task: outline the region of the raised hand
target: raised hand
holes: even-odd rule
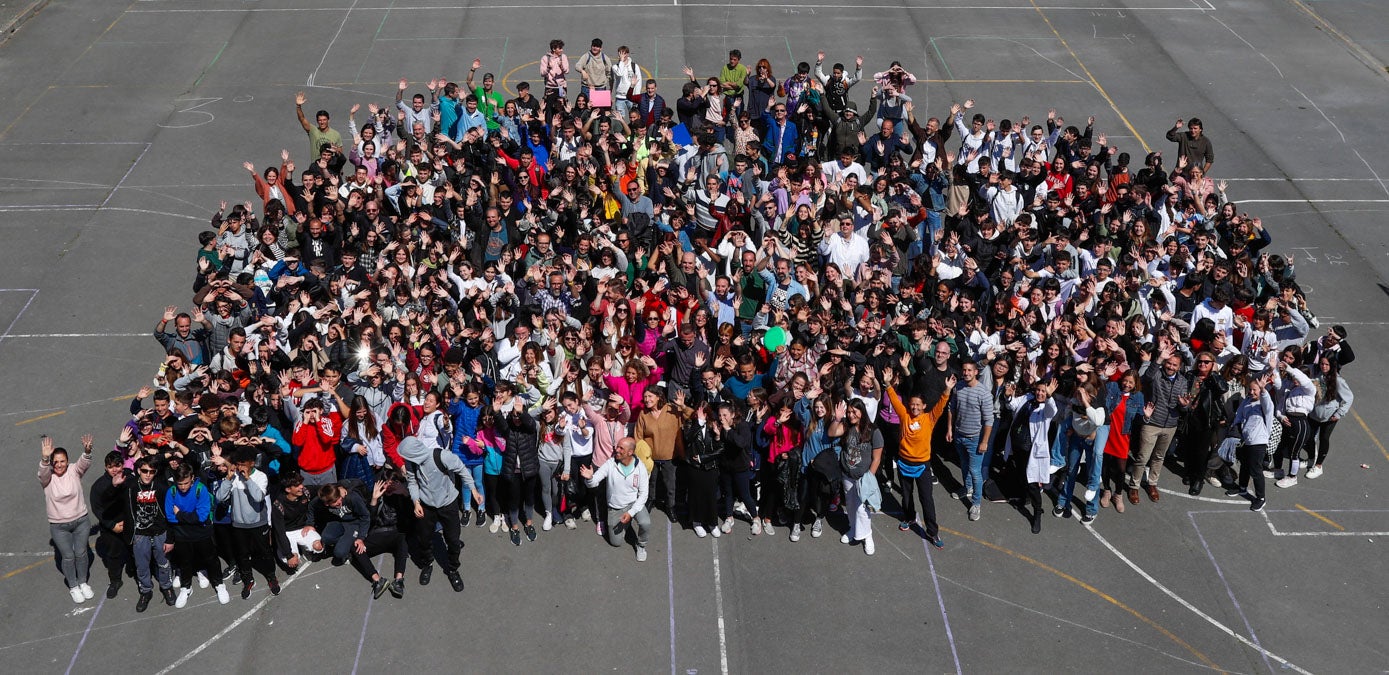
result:
[[[163,322],[168,322],[174,320],[177,312],[177,307],[172,305],[166,307],[162,317]]]
[[[308,100],[304,92],[301,91],[296,93],[295,98],[295,102],[297,106],[301,106]]]

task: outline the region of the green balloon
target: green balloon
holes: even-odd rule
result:
[[[786,331],[780,327],[773,327],[768,330],[763,338],[763,344],[768,350],[773,351],[786,344],[787,340]]]

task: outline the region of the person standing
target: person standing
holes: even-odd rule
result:
[[[1134,426],[1145,406],[1136,371],[1129,369],[1120,376],[1118,382],[1109,382],[1106,386],[1105,406],[1109,427],[1103,446],[1101,492],[1099,500],[1099,507],[1109,506],[1111,502],[1117,512],[1124,513],[1123,492],[1126,488],[1127,462],[1130,455],[1130,441]]]
[[[983,464],[990,445],[994,415],[993,399],[990,387],[979,380],[980,368],[975,362],[966,360],[961,366],[963,380],[956,388],[948,410],[947,441],[955,444],[964,474],[964,495],[969,504],[968,518],[972,521],[980,520],[985,478]]]
[[[91,511],[99,526],[97,550],[108,572],[109,584],[106,593],[107,599],[114,599],[123,584],[123,575],[127,567],[131,567],[133,572],[128,518],[125,493],[131,480],[131,472],[125,468],[123,452],[114,449],[104,459],[105,471],[92,486],[90,492]]]
[[[83,453],[77,462],[70,464],[68,452],[63,448],[55,448],[52,439],[46,435],[41,438],[41,461],[37,476],[45,494],[45,503],[51,538],[60,556],[62,570],[73,601],[79,604],[95,597],[87,581],[88,571],[87,541],[89,536],[88,507],[83,495],[81,479],[91,465],[93,437],[89,434],[82,437]]]
[[[1050,379],[1033,382],[1031,393],[1013,398],[1008,405],[1015,415],[1008,442],[1010,457],[1017,453],[1025,453],[1026,460],[1025,479],[1027,490],[1027,498],[1032,507],[1030,518],[1032,534],[1040,534],[1043,513],[1042,508],[1042,488],[1051,481],[1051,425],[1060,409],[1053,395],[1057,387],[1057,380]]]
[[[1167,132],[1166,137],[1168,141],[1175,142],[1178,147],[1178,156],[1187,158],[1188,167],[1200,169],[1204,173],[1209,173],[1209,169],[1214,160],[1213,146],[1208,137],[1204,136],[1204,127],[1202,121],[1198,118],[1193,118],[1185,123],[1187,131],[1182,131],[1185,122],[1179,118],[1172,129]]]
[[[717,516],[717,504],[720,456],[723,450],[722,436],[724,431],[710,419],[712,407],[708,402],[699,403],[685,422],[682,429],[684,459],[688,464],[686,489],[689,515],[694,531],[698,537],[703,538],[711,531],[716,539],[722,532]]]
[[[873,424],[863,400],[853,399],[846,404],[840,404],[846,414],[832,425],[830,434],[842,436],[842,448],[839,455],[846,514],[850,528],[841,536],[841,543],[847,544],[862,541],[865,553],[871,556],[875,553],[870,516],[863,492],[864,480],[876,481],[874,476],[881,460],[884,442],[882,434]]]
[[[222,570],[213,536],[213,495],[201,481],[197,480],[192,465],[181,462],[174,471],[174,485],[164,495],[164,510],[174,536],[173,550],[179,571],[181,589],[175,601],[175,608],[183,609],[191,596],[194,573],[201,572],[215,587],[218,601],[225,605],[231,600],[223,582]]]
[[[1238,407],[1229,429],[1231,435],[1238,434],[1241,444],[1237,452],[1240,466],[1237,484],[1226,490],[1226,495],[1250,497],[1248,490],[1251,477],[1255,488],[1250,511],[1261,511],[1266,503],[1265,480],[1262,469],[1264,459],[1268,449],[1270,430],[1275,423],[1275,405],[1267,390],[1269,385],[1266,376],[1252,379],[1248,387],[1248,394]]]
[[[222,479],[216,483],[215,494],[219,502],[229,502],[231,508],[233,544],[243,584],[241,598],[248,599],[255,585],[254,572],[260,572],[266,579],[271,593],[278,596],[280,587],[275,570],[275,561],[270,551],[270,506],[267,475],[255,468],[256,451],[248,447],[241,447],[230,457],[230,463],[214,462],[222,474]]]
[[[1309,449],[1309,461],[1313,464],[1304,475],[1309,479],[1319,478],[1323,472],[1322,466],[1330,450],[1329,439],[1339,420],[1349,413],[1353,400],[1352,391],[1340,373],[1341,366],[1338,360],[1331,356],[1322,356],[1318,361],[1315,380],[1317,392],[1315,405],[1308,417],[1309,427],[1307,442]]]
[[[636,560],[643,563],[647,558],[646,545],[649,539],[650,517],[645,505],[647,497],[649,479],[644,464],[636,459],[635,452],[637,442],[635,438],[625,437],[618,442],[613,459],[595,469],[583,464],[578,470],[589,488],[597,488],[600,483],[607,482],[608,506],[607,539],[612,547],[620,547],[629,525],[635,522],[636,538]]]
[[[1138,429],[1137,444],[1133,449],[1126,482],[1128,501],[1135,505],[1139,503],[1139,488],[1143,486],[1152,502],[1156,502],[1161,498],[1157,486],[1167,451],[1175,436],[1180,413],[1190,406],[1189,382],[1186,376],[1180,373],[1182,358],[1169,349],[1159,352],[1160,370],[1149,368],[1149,374],[1144,376],[1145,404],[1143,411],[1144,420]]]
[[[954,374],[946,377],[944,391],[929,412],[921,395],[912,395],[905,406],[893,385],[886,389],[892,409],[901,420],[902,437],[899,450],[898,469],[904,506],[903,520],[899,524],[899,531],[908,531],[916,519],[916,511],[913,499],[913,487],[921,500],[926,538],[937,548],[943,548],[943,541],[940,537],[932,492],[933,474],[930,466],[933,429],[943,413],[956,382]]]
[[[172,606],[176,603],[171,581],[171,567],[167,557],[173,545],[168,542],[168,522],[161,497],[168,491],[168,483],[160,473],[155,461],[148,457],[141,457],[135,463],[135,476],[126,492],[127,504],[139,595],[136,612],[145,612],[153,594],[153,581],[151,577],[151,560],[154,564],[154,579],[158,581],[160,592],[167,605]]]
[[[437,447],[430,449],[415,436],[403,439],[398,449],[402,458],[406,460],[406,478],[417,524],[416,532],[421,559],[420,586],[428,585],[432,576],[433,566],[432,542],[436,524],[442,524],[448,558],[444,570],[455,592],[463,592],[464,586],[459,570],[461,547],[460,494],[455,482],[455,476],[471,494],[476,503],[483,503],[482,495],[478,492],[471,473],[456,455]]]

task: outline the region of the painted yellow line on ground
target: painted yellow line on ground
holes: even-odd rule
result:
[[[21,421],[15,423],[16,426],[19,426],[66,414],[67,410],[61,410],[59,411],[53,412],[31,418]]]
[[[47,559],[41,560],[25,566],[16,570],[11,571],[0,576],[0,580],[8,579],[21,573],[41,566],[52,562],[51,558]]]
[[[1301,0],[1289,0],[1291,4],[1309,16],[1317,25],[1319,29],[1337,39],[1359,60],[1381,77],[1389,77],[1389,68],[1370,52],[1361,46],[1340,30],[1321,16]]]
[[[1204,654],[1166,628],[1110,595],[1083,581],[1069,574],[1028,556],[990,542],[947,528],[940,528],[942,531],[999,552],[1053,574],[1095,595],[1128,613],[1154,629],[1193,655],[1203,663],[1220,672],[1228,672]]]
[[[1387,460],[1389,460],[1389,451],[1381,441],[1377,438],[1363,418],[1356,411],[1352,409],[1351,413],[1361,427]]]
[[[1308,514],[1334,528],[1340,531],[1345,531],[1345,527],[1333,521],[1327,517],[1308,508],[1300,504],[1294,504],[1294,507]]]
[[[1146,151],[1151,153],[1151,149],[1142,136],[1130,122],[1114,101],[1053,24],[1049,18],[1035,0],[1028,0],[1037,13],[1047,25],[1066,50],[1072,57],[1098,92],[1105,100]]]

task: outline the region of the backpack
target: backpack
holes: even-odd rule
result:
[[[434,464],[439,471],[446,476],[451,472],[447,469],[442,461],[443,448],[433,448],[433,456]],[[421,471],[422,467],[414,462],[407,460],[407,466],[410,470],[418,475]]]

